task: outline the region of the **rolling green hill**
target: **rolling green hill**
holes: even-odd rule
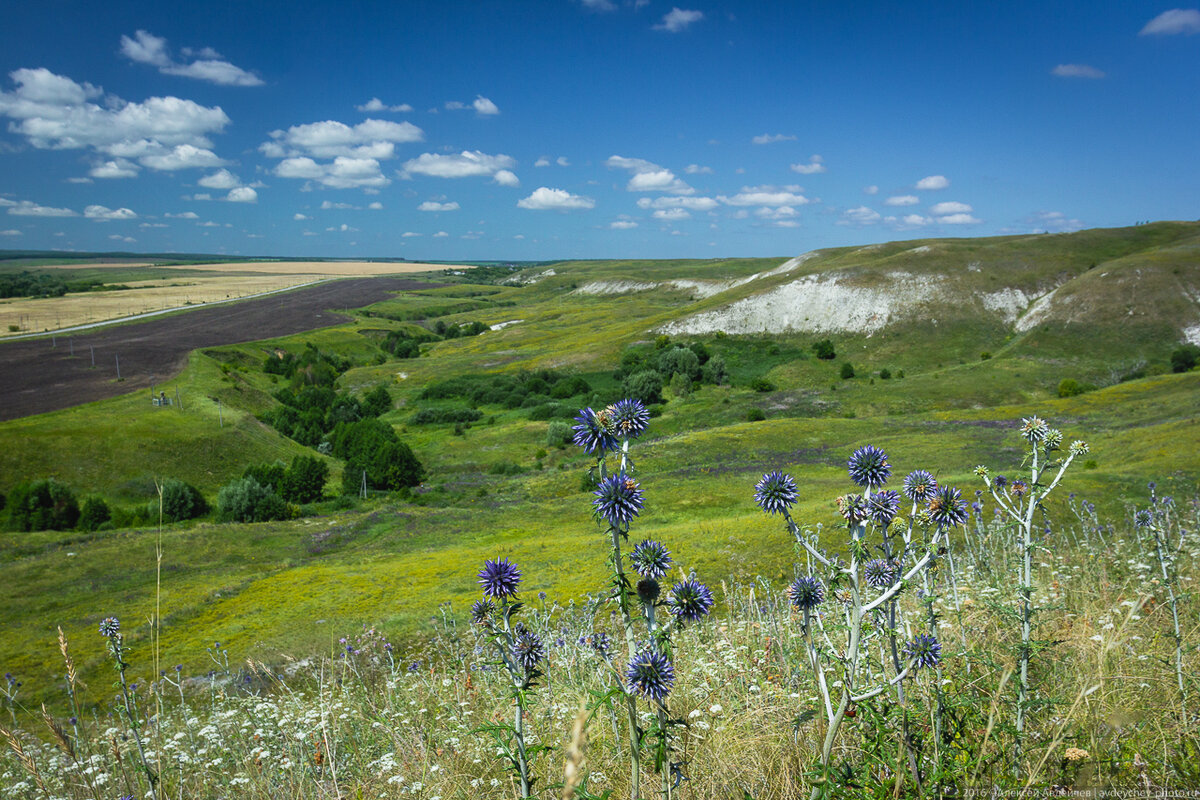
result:
[[[99,618],[119,612],[136,646],[161,586],[163,662],[203,667],[206,645],[218,640],[238,657],[303,656],[368,623],[415,637],[442,600],[464,613],[479,560],[503,554],[518,559],[536,587],[568,599],[602,586],[600,542],[579,480],[590,459],[547,440],[552,419],[530,419],[537,405],[560,421],[579,405],[599,406],[620,396],[622,356],[655,358],[659,343],[699,343],[727,364],[726,382],[670,389],[637,459],[648,501],[641,532],[675,542],[682,560],[714,582],[729,576],[777,579],[788,571],[792,552],[752,504],[752,486],[765,469],[790,469],[802,485],[801,518],[831,524],[848,454],[867,442],[886,448],[898,473],[924,467],[973,493],[973,466],[1016,467],[1011,421],[1036,412],[1093,449],[1069,488],[1112,514],[1142,497],[1146,480],[1190,496],[1200,480],[1200,373],[1170,374],[1169,354],[1200,326],[1200,223],[1157,223],[1073,234],[906,242],[822,251],[793,259],[573,262],[529,268],[504,283],[410,292],[360,312],[352,324],[295,337],[194,352],[186,370],[161,388],[184,396],[185,408],[153,411],[136,395],[0,424],[0,493],[27,479],[53,476],[118,505],[150,502],[156,478],[192,481],[209,496],[249,465],[311,452],[255,418],[276,406],[277,380],[260,369],[267,354],[312,345],[352,361],[338,386],[360,394],[382,383],[395,404],[385,417],[425,464],[430,478],[413,498],[378,496],[339,511],[329,501],[301,519],[245,526],[204,521],[165,527],[159,574],[154,529],[0,534],[0,615],[7,621],[5,670],[44,686],[56,669],[55,625],[76,638],[92,635]],[[522,407],[476,402],[481,419],[468,425],[416,423],[414,413],[426,407],[468,408],[468,400],[423,400],[427,385],[463,375],[508,375],[545,368],[587,380],[588,392]],[[481,335],[424,343],[417,358],[393,359],[378,348],[387,332],[440,323],[497,326]],[[833,360],[815,358],[813,342],[828,337],[837,351]],[[1073,397],[1058,397],[1064,378],[1092,389]],[[840,377],[848,361],[856,376]]]

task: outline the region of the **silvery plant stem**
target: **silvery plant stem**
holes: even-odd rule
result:
[[[516,742],[518,759],[518,767],[523,798],[530,797],[530,782],[524,733],[524,699],[523,684],[524,668],[516,662],[511,653],[512,636],[506,613],[504,617],[504,644],[499,647],[501,656],[513,682],[515,692],[514,737]]]
[[[1174,591],[1175,577],[1168,569],[1168,565],[1170,558],[1168,554],[1169,544],[1165,531],[1156,524],[1153,529],[1156,555],[1159,561],[1163,583],[1167,590],[1169,603],[1172,611],[1173,631],[1176,645],[1175,654],[1175,662],[1181,709],[1181,719],[1187,721],[1186,699],[1182,660],[1182,638],[1178,610],[1178,602]]]
[[[620,542],[621,535],[616,526],[610,526],[614,576],[616,580],[617,598],[625,633],[628,660],[632,661],[637,653],[637,645],[632,616],[630,610]],[[641,745],[636,698],[631,692],[625,691],[625,696],[628,715],[628,729],[631,765],[631,800],[640,800],[640,753]],[[621,471],[625,471],[628,463],[629,440],[625,440],[622,445],[620,465]]]

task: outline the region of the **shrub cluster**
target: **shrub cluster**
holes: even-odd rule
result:
[[[725,359],[719,355],[712,355],[703,342],[671,343],[669,337],[661,336],[656,339],[653,349],[645,347],[629,347],[622,353],[619,365],[612,375],[622,382],[622,394],[646,404],[662,403],[662,388],[669,385],[675,395],[685,396],[701,384],[719,385],[728,382],[729,376]]]
[[[418,485],[425,477],[424,468],[407,445],[399,439],[391,426],[376,419],[363,419],[358,421],[338,423],[329,439],[333,456],[346,460],[343,476],[343,493],[352,494],[359,491],[365,474],[367,489],[382,490],[394,490]]]
[[[490,405],[511,409],[529,408],[531,419],[549,419],[555,417],[571,417],[576,403],[568,402],[589,396],[593,387],[582,377],[544,369],[506,374],[478,374],[461,376],[428,384],[419,396],[420,400],[461,400],[471,406]]]
[[[66,485],[51,478],[28,482],[22,482],[13,488],[7,498],[8,524],[11,529],[22,531],[53,530],[69,530],[75,528],[80,516],[80,508],[74,492]]]
[[[285,501],[296,503],[310,503],[322,500],[325,484],[330,470],[326,462],[313,456],[296,455],[289,466],[280,461],[250,466],[243,472],[243,478],[252,477],[261,485],[274,491]]]

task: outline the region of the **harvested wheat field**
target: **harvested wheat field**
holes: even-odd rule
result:
[[[108,292],[87,292],[55,298],[16,298],[0,301],[0,338],[52,331],[148,313],[264,294],[336,278],[365,277],[420,273],[457,267],[450,265],[385,262],[358,262],[273,261],[269,262],[237,262],[196,265],[157,265],[154,270],[177,269],[187,273],[176,280],[162,278],[144,281],[120,280],[121,284],[132,288]],[[149,264],[114,263],[110,264],[88,264],[89,268],[119,268],[127,272],[130,268]],[[79,268],[78,264],[61,266]]]

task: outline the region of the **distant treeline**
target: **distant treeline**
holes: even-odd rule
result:
[[[106,285],[103,280],[96,278],[66,281],[60,276],[52,273],[23,271],[18,273],[8,274],[0,274],[0,298],[29,297],[33,298],[60,297],[68,293],[77,293],[95,291],[107,291],[131,288],[124,285]]]

